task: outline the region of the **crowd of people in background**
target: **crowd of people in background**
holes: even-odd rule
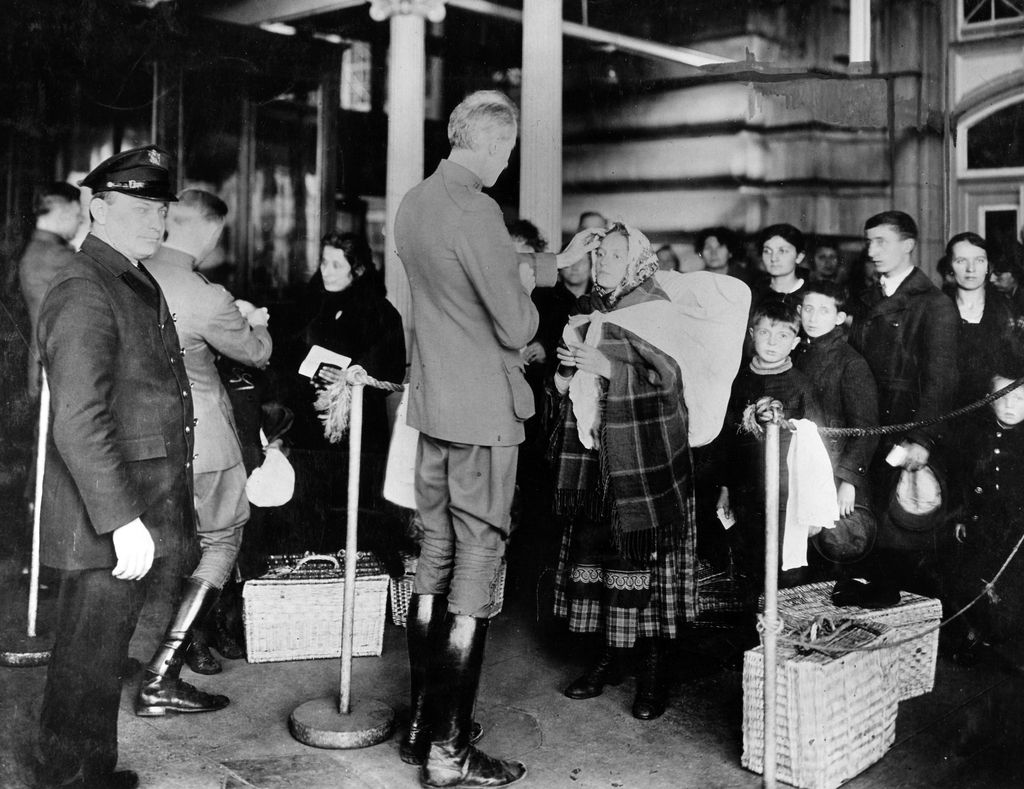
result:
[[[943,599],[949,613],[981,598],[942,638],[954,659],[1023,670],[1024,574],[1012,563],[993,594],[989,585],[1020,537],[1024,460],[1024,389],[1004,390],[1024,378],[1024,274],[1019,256],[969,232],[953,235],[938,266],[942,289],[915,263],[919,231],[912,216],[891,210],[866,218],[862,253],[780,222],[747,239],[725,226],[697,232],[690,255],[681,245],[653,247],[640,228],[587,211],[573,240],[557,256],[527,218],[503,225],[497,205],[480,191],[500,177],[516,139],[518,111],[503,95],[486,90],[466,98],[449,120],[452,155],[402,202],[394,237],[412,286],[416,332],[411,350],[365,238],[352,233],[325,236],[318,267],[294,308],[270,314],[209,283],[195,269],[218,242],[228,208],[212,193],[169,190],[169,154],[153,145],[116,155],[90,173],[92,229],[77,257],[68,245],[82,221],[78,189],[54,184],[38,200],[36,230],[20,262],[21,283],[32,326],[28,386],[37,393],[45,368],[53,398],[46,474],[52,483],[43,502],[43,562],[63,572],[59,631],[41,718],[40,785],[136,786],[135,774],[115,771],[117,698],[145,588],[134,584],[164,559],[182,579],[166,634],[146,668],[134,711],[141,716],[218,711],[230,702],[179,679],[183,662],[201,674],[220,670],[209,644],[230,660],[243,654],[222,618],[215,639],[203,634],[220,592],[238,575],[257,576],[267,553],[295,550],[334,551],[344,543],[346,449],[326,440],[315,399],[342,378],[340,362],[300,376],[302,359],[317,345],[384,381],[402,382],[410,354],[409,424],[420,431],[415,482],[420,534],[407,533],[408,518],[382,496],[391,426],[383,392],[367,390],[361,480],[368,543],[395,576],[403,572],[400,550],[419,542],[420,564],[408,610],[412,715],[400,748],[402,761],[421,766],[424,786],[507,785],[524,777],[525,765],[490,758],[471,745],[481,736],[473,714],[496,581],[523,497],[559,527],[551,555],[532,558],[555,567],[554,610],[574,633],[600,634],[603,644],[592,665],[563,692],[583,701],[622,681],[632,648],[638,657],[634,718],[656,720],[669,702],[665,654],[698,615],[698,566],[729,572],[739,589],[751,644],[764,570],[765,455],[755,424],[759,410],[778,408],[783,419],[779,523],[789,526],[791,476],[823,471],[789,463],[787,449],[806,421],[818,428],[865,428],[867,433],[824,433],[831,517],[809,529],[807,558],[793,561],[785,544],[782,585],[836,579],[835,600],[870,607],[894,606],[905,590]],[[294,502],[273,514],[288,528],[265,528],[266,513],[246,484],[269,445],[289,444],[296,480]]]
[[[867,219],[862,251],[851,255],[852,244],[808,239],[796,226],[776,223],[753,236],[760,256],[750,260],[740,235],[725,227],[708,228],[694,236],[694,256],[662,244],[651,263],[663,271],[705,271],[742,280],[752,291],[744,359],[736,374],[722,431],[710,446],[692,446],[697,554],[702,562],[744,580],[754,643],[753,619],[764,573],[764,443],[743,429],[744,411],[765,396],[780,403],[786,420],[806,419],[823,428],[884,428],[881,434],[825,436],[825,444],[833,466],[838,518],[834,528],[813,529],[807,567],[780,573],[783,586],[828,579],[840,580],[838,598],[870,606],[895,605],[901,589],[941,598],[950,614],[980,595],[982,599],[943,636],[943,648],[964,664],[985,660],[1005,667],[1022,666],[1019,569],[1011,564],[996,595],[982,594],[1020,536],[1024,504],[1007,474],[1020,463],[1019,389],[963,415],[945,419],[955,409],[974,404],[1024,375],[1024,324],[1021,311],[1019,247],[1000,251],[974,232],[954,234],[936,268],[945,285],[938,288],[915,262],[918,230],[913,218],[894,210]],[[541,347],[523,352],[534,372],[539,450],[522,456],[532,469],[546,447],[555,464],[544,484],[557,486],[557,400],[557,367],[563,327],[570,316],[591,309],[593,279],[567,269],[555,289],[536,289],[532,296],[548,329],[534,338]],[[572,698],[590,698],[621,678],[622,658],[615,647],[635,641],[619,637],[565,693]],[[639,672],[636,715],[645,718],[664,706],[656,673],[644,684]],[[782,431],[780,524],[786,524],[789,431]],[[531,223],[519,220],[508,229],[534,248],[544,243]],[[909,507],[899,494],[911,482],[933,492],[931,499]],[[569,586],[581,584],[578,556],[562,555],[558,567],[571,567]],[[581,615],[561,601],[571,626]],[[926,422],[886,432],[886,425]],[[649,657],[652,648],[641,638],[636,641]],[[618,629],[629,617],[613,615]],[[580,220],[594,221],[597,214],[588,211]]]

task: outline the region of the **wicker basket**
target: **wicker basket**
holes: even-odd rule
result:
[[[698,614],[694,624],[701,627],[733,627],[746,609],[744,603],[748,588],[746,578],[730,569],[723,571],[716,571],[709,562],[699,562],[696,575],[698,600],[697,607]]]
[[[941,621],[942,609],[940,601],[905,592],[901,592],[901,601],[898,606],[882,609],[868,609],[857,607],[836,607],[831,603],[832,581],[779,590],[778,605],[779,615],[784,621],[797,620],[812,620],[821,615],[839,618],[874,621],[889,626],[896,632],[891,641],[903,641],[930,629],[929,633],[895,647],[897,652],[898,698],[904,700],[930,692],[934,685],[939,634],[935,626]]]
[[[893,650],[856,651],[827,655],[817,651],[801,654],[796,647],[780,643],[778,651],[776,741],[776,772],[778,780],[803,789],[833,789],[879,760],[894,742],[898,703],[892,687]],[[764,663],[763,646],[745,652],[743,674],[743,767],[761,774],[764,764]],[[858,622],[829,645],[854,649],[892,638],[893,630],[877,623]]]
[[[416,569],[416,558],[405,560],[406,574],[399,578],[392,578],[390,582],[390,592],[391,598],[390,607],[392,620],[397,626],[406,627],[408,606],[411,597]],[[507,570],[507,563],[503,558],[498,578],[498,586],[494,604],[490,615],[491,619],[502,611]]]
[[[255,663],[337,657],[341,655],[344,596],[344,552],[337,556],[271,557],[271,570],[261,578],[247,581],[243,587],[245,632],[249,662]],[[360,554],[357,563],[353,636],[353,656],[381,655],[384,621],[389,577],[377,559],[368,554]]]

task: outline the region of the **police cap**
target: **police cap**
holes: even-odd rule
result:
[[[177,198],[171,188],[169,171],[171,156],[167,151],[157,145],[150,145],[121,152],[105,160],[79,182],[79,186],[87,187],[95,193],[114,191],[142,199],[171,202],[176,202]]]

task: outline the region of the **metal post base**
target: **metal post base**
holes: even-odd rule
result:
[[[29,637],[23,633],[19,636],[5,635],[0,646],[0,667],[37,667],[46,665],[50,659],[52,648],[52,637]]]
[[[331,696],[306,702],[295,709],[289,719],[289,728],[293,737],[301,743],[314,747],[329,749],[353,749],[373,746],[390,739],[395,727],[394,711],[388,706],[378,701],[351,701],[351,711],[347,714],[339,713],[339,696]]]

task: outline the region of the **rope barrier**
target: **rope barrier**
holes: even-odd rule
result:
[[[777,618],[774,629],[780,642],[799,648],[815,650],[825,653],[844,654],[857,651],[873,651],[891,648],[915,641],[940,629],[962,616],[985,596],[994,595],[995,585],[1024,543],[1024,532],[996,574],[975,598],[946,619],[916,634],[894,642],[860,647],[829,647],[827,643],[816,642],[816,638],[826,621],[835,626],[832,617],[820,617],[801,631],[799,637],[785,634],[782,617]],[[850,436],[877,435],[906,432],[910,430],[928,426],[959,417],[988,405],[1023,385],[1024,378],[1020,378],[979,400],[942,416],[916,422],[872,428],[818,428],[819,433],[832,436],[846,435]],[[783,409],[780,402],[767,397],[763,397],[745,409],[741,429],[760,435],[762,431],[760,423],[773,422],[792,430],[792,424],[782,417]],[[763,615],[758,615],[757,630],[764,633],[767,627]],[[834,635],[842,631],[833,627]]]
[[[884,426],[842,428],[818,427],[819,434],[832,437],[882,435],[901,433],[930,426],[961,417],[986,406],[1024,385],[1024,378],[1020,378],[975,402],[940,416],[918,421]],[[793,427],[790,421],[782,417],[782,403],[763,396],[755,403],[747,406],[743,413],[741,427],[746,432],[762,435],[763,431],[758,422],[774,421],[792,432]]]
[[[368,386],[390,392],[399,392],[404,390],[404,385],[379,380],[371,376],[360,365],[353,365],[345,370],[342,378],[321,390],[314,405],[324,426],[325,436],[333,443],[339,443],[348,429],[352,398],[352,391],[355,386]]]

